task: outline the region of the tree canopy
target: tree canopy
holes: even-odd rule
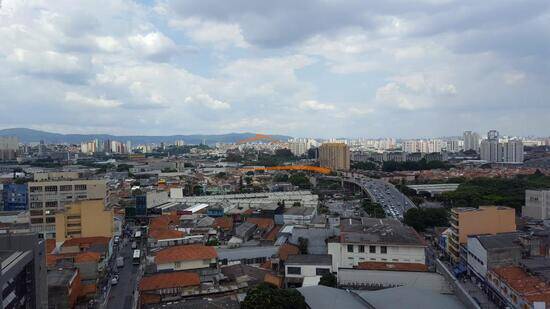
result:
[[[444,208],[411,208],[405,213],[404,218],[404,223],[412,227],[416,230],[420,232],[425,230],[426,228],[438,226],[448,226],[448,210]]]
[[[259,308],[272,309],[305,309],[306,307],[305,298],[295,289],[280,289],[273,285],[268,283],[262,283],[248,292],[247,295],[241,305],[241,309],[255,309]]]
[[[327,273],[320,278],[319,285],[322,285],[330,287],[337,287],[337,279],[335,275],[331,273]]]

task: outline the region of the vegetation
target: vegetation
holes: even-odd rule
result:
[[[525,190],[530,189],[550,188],[550,176],[546,176],[538,171],[532,175],[519,175],[513,178],[477,178],[461,183],[457,190],[452,192],[446,192],[436,197],[446,206],[451,207],[478,207],[484,205],[492,205],[507,206],[515,208],[518,213],[525,202]]]
[[[302,189],[307,189],[311,188],[311,184],[308,178],[305,174],[300,172],[301,173],[293,173],[289,178],[289,182],[293,185],[300,187]]]
[[[164,173],[170,173],[177,172],[177,169],[172,168],[168,167],[164,168],[162,168],[161,172]]]
[[[378,168],[377,164],[371,161],[362,162],[356,161],[355,161],[351,163],[351,167],[352,169],[365,170],[377,170]]]
[[[287,174],[283,173],[279,173],[274,175],[273,180],[275,182],[288,182],[289,178],[289,176]]]
[[[324,275],[320,278],[319,285],[323,285],[325,286],[337,288],[337,279],[335,275],[331,273],[329,273]]]
[[[366,213],[372,218],[385,218],[386,216],[385,212],[383,208],[380,204],[372,202],[372,201],[366,199],[362,201],[362,206]]]
[[[317,185],[315,186],[319,189],[332,190],[338,190],[342,189],[342,186],[341,181],[337,180],[333,180],[320,178],[320,179],[317,180]]]
[[[118,173],[119,172],[126,172],[124,171],[128,172],[130,168],[133,168],[133,165],[125,164],[119,164],[116,169]]]
[[[382,170],[387,172],[400,171],[414,171],[420,170],[443,169],[448,169],[454,166],[450,164],[442,161],[432,160],[434,161],[428,161],[424,158],[418,161],[408,161],[404,162],[390,161],[383,162],[382,166]]]
[[[308,253],[308,239],[306,238],[299,237],[298,240],[298,245],[300,253],[301,254],[307,255]]]
[[[262,283],[248,292],[246,297],[242,303],[240,308],[247,309],[254,309],[258,308],[273,309],[306,309],[305,297],[295,289],[280,289],[273,285],[268,283]]]
[[[443,208],[411,208],[405,213],[404,218],[404,223],[412,227],[416,230],[420,232],[424,231],[426,228],[440,226],[449,226],[448,219],[449,214],[447,209]]]

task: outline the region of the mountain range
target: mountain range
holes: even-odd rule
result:
[[[64,143],[75,144],[96,139],[101,140],[114,140],[122,142],[130,141],[133,144],[142,144],[153,143],[157,144],[162,142],[167,143],[173,143],[177,140],[182,140],[188,144],[199,144],[204,142],[207,144],[212,144],[220,142],[225,143],[232,143],[255,136],[255,133],[242,133],[212,134],[208,135],[204,134],[180,135],[153,136],[143,135],[121,136],[106,134],[67,134],[55,133],[25,128],[10,128],[0,130],[0,136],[17,136],[20,143],[36,143],[42,141],[46,143]],[[281,135],[271,135],[275,139],[285,141],[292,137]]]

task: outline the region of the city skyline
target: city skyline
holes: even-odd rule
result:
[[[56,1],[45,6],[37,2],[3,0],[0,12],[0,31],[5,39],[0,47],[0,64],[4,69],[0,75],[0,127],[24,127],[59,132],[107,132],[120,135],[136,134],[159,135],[182,133],[266,132],[295,136],[399,136],[405,138],[436,135],[444,136],[458,134],[466,127],[482,132],[495,128],[513,135],[550,135],[550,128],[544,124],[550,107],[545,100],[549,94],[547,73],[550,63],[546,56],[550,33],[548,19],[550,3],[542,1],[486,1],[482,2],[426,1],[413,5],[405,1],[349,2],[304,1],[298,6],[292,1],[269,3],[242,1],[223,4],[206,1],[142,1],[116,0],[103,3]]]

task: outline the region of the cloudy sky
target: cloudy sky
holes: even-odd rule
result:
[[[25,127],[59,132],[133,134],[170,134],[252,132],[287,134],[293,136],[338,137],[407,137],[457,135],[467,129],[483,132],[493,127],[509,135],[550,135],[550,0],[427,0],[417,1],[393,0],[368,1],[362,0],[285,0],[273,1],[243,0],[150,0],[146,1],[114,0],[0,0],[0,128]]]

